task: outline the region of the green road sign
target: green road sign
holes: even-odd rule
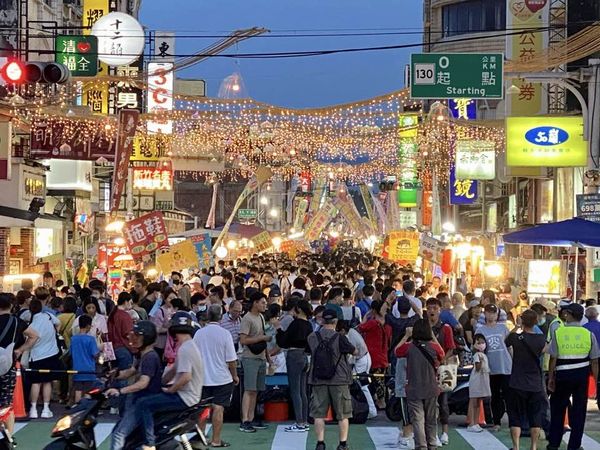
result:
[[[411,70],[410,85],[411,97],[417,99],[453,99],[458,98],[481,99],[503,99],[503,54],[499,53],[425,53],[425,54],[411,54]]]
[[[249,220],[256,219],[258,215],[256,209],[239,209],[237,214],[239,220]]]
[[[98,44],[97,37],[92,35],[85,36],[75,35],[60,35],[55,37],[55,48],[56,52],[55,61],[65,65],[70,71],[72,76],[79,77],[92,77],[97,75],[98,67]]]

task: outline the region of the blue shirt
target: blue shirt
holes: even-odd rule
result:
[[[593,321],[587,321],[589,322],[582,326],[590,331],[595,337],[597,342],[600,342],[600,321],[596,320]]]
[[[96,372],[96,365],[95,356],[99,353],[95,337],[85,334],[77,334],[72,336],[71,341],[71,352],[73,363],[73,369],[78,371],[91,372]],[[96,376],[92,373],[88,374],[76,374],[72,377],[74,381],[96,381]]]
[[[451,326],[454,330],[459,324],[458,320],[453,315],[451,310],[445,310],[445,309],[441,311],[440,316],[440,320],[443,324],[447,324]]]
[[[364,317],[370,309],[370,308],[372,302],[372,298],[364,298],[355,305],[360,309],[362,317]]]

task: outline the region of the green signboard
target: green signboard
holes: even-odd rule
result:
[[[411,70],[410,85],[411,97],[417,99],[454,99],[458,98],[481,99],[503,99],[503,54],[499,53],[425,53],[425,54],[411,54]]]
[[[58,35],[55,39],[55,61],[64,65],[70,70],[72,76],[77,77],[92,77],[97,75],[98,67],[98,41],[96,36],[90,35],[86,36],[74,35]]]
[[[251,220],[256,219],[258,215],[256,209],[239,209],[237,214],[239,220]]]

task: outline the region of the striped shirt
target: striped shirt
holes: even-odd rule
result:
[[[229,331],[232,336],[234,344],[237,346],[239,342],[240,328],[241,318],[234,320],[230,317],[229,313],[226,313],[223,317],[220,323],[221,327]]]

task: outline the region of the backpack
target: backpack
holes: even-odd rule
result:
[[[353,328],[358,327],[356,326],[360,325],[360,321],[358,317],[356,315],[356,308],[358,308],[357,306],[353,306],[352,309],[352,314],[351,318],[349,322],[350,327]]]
[[[2,376],[9,372],[13,364],[13,353],[18,325],[18,320],[11,315],[8,322],[6,327],[0,336],[0,342],[4,339],[10,329],[12,324],[14,323],[14,330],[13,337],[11,342],[8,346],[4,348],[0,347],[0,376]]]
[[[312,360],[313,364],[313,377],[318,380],[331,380],[335,375],[337,368],[342,356],[341,353],[336,363],[332,360],[333,351],[332,342],[337,339],[339,335],[336,333],[329,339],[324,340],[319,331],[316,334],[318,340],[318,344],[314,352]]]

